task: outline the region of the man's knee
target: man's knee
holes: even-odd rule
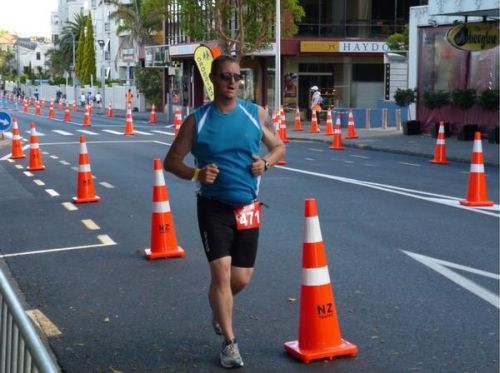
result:
[[[224,257],[211,261],[210,264],[211,276],[212,282],[215,286],[219,287],[228,286],[231,280],[231,257]]]

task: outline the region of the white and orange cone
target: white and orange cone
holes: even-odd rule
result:
[[[348,120],[348,124],[347,128],[346,139],[356,139],[358,138],[357,133],[355,126],[354,119],[352,111],[352,109],[349,109]]]
[[[173,217],[170,207],[168,192],[165,182],[163,172],[162,163],[160,159],[154,159],[154,171],[153,200],[151,224],[151,238],[150,247],[144,250],[146,258],[151,260],[156,259],[174,257],[184,257],[185,252],[177,243]]]
[[[77,101],[73,100],[72,107],[72,112],[76,112],[77,110],[76,102]]]
[[[41,154],[39,147],[38,138],[36,130],[35,124],[33,121],[31,124],[30,146],[29,165],[26,170],[33,171],[45,170],[45,165],[43,165]]]
[[[70,120],[70,114],[69,105],[67,104],[65,109],[63,121],[66,122],[70,122],[71,118]]]
[[[37,116],[41,116],[41,109],[39,101],[36,101],[35,106],[35,115]]]
[[[301,121],[299,108],[297,106],[296,111],[294,123],[294,131],[303,131],[302,125]]]
[[[484,167],[484,157],[482,149],[481,136],[480,132],[478,130],[475,134],[469,177],[467,195],[465,200],[460,200],[461,205],[473,207],[484,206],[493,206],[495,202],[488,200],[487,192],[486,177]]]
[[[157,121],[155,109],[155,105],[153,104],[151,108],[149,119],[149,123],[153,124],[156,123],[157,123]]]
[[[90,161],[87,149],[85,136],[81,134],[80,139],[80,150],[79,159],[77,189],[77,196],[72,198],[74,203],[84,203],[99,202],[101,197],[96,196],[94,187],[92,174],[90,165]]]
[[[29,105],[27,100],[26,97],[23,101],[23,112],[25,113],[29,113],[29,108],[28,104]]]
[[[63,103],[61,99],[58,101],[58,110],[61,111],[63,110]]]
[[[327,111],[327,115],[326,122],[325,131],[324,135],[327,136],[332,135],[334,134],[334,130],[332,118],[331,110],[329,110]],[[339,116],[337,116],[337,120],[339,120]]]
[[[317,114],[315,110],[312,111],[311,121],[310,132],[312,133],[316,133],[320,132],[319,124],[318,123]]]
[[[25,158],[26,156],[23,151],[22,146],[22,141],[19,130],[17,120],[16,118],[13,118],[12,132],[13,138],[12,136],[11,153],[10,159],[18,159]]]
[[[83,119],[83,126],[87,127],[91,126],[91,120],[90,111],[90,107],[87,105],[85,105],[85,111]]]
[[[337,115],[337,119],[335,128],[334,132],[331,146],[329,148],[333,150],[344,150],[344,148],[342,142],[342,135],[340,119],[340,115]]]
[[[300,306],[298,340],[284,343],[284,349],[293,356],[307,363],[314,360],[346,355],[356,356],[358,351],[357,346],[343,339],[341,335],[325,250],[323,242],[315,199],[305,199],[305,231],[303,244],[302,267],[302,280],[300,296]]]
[[[280,109],[280,135],[283,142],[284,143],[288,143],[287,130],[285,113],[282,106]]]
[[[52,102],[51,100],[50,105],[48,113],[48,118],[52,118],[51,119],[55,117],[54,104],[53,100]]]
[[[108,106],[107,115],[109,117],[113,117],[113,113],[112,102],[110,99]]]
[[[440,121],[440,125],[439,127],[437,139],[435,147],[434,157],[430,162],[434,164],[449,164],[446,155],[445,132],[444,124],[443,121]]]
[[[175,112],[174,123],[175,135],[177,136],[178,133],[182,124],[182,116],[181,109],[178,107]]]
[[[131,136],[135,135],[134,130],[132,114],[131,105],[129,102],[127,105],[127,110],[125,126],[124,133],[125,136]]]

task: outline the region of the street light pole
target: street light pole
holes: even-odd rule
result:
[[[104,111],[105,101],[105,51],[105,41],[103,40],[98,40],[98,43],[100,47],[102,52],[101,67],[101,83],[102,95],[101,93],[102,99],[102,107]]]
[[[72,66],[71,70],[72,76],[72,84],[73,86],[74,100],[76,104],[76,97],[77,99],[76,92],[76,86],[75,82],[76,74],[75,67],[76,69],[75,60],[75,36],[73,32],[71,32],[72,40]]]
[[[281,103],[281,50],[280,46],[281,38],[281,27],[280,23],[281,17],[280,4],[280,0],[276,0],[276,5],[275,28],[275,42],[276,46],[275,65],[275,110],[279,110]]]

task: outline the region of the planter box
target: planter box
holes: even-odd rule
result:
[[[451,136],[450,128],[450,124],[448,122],[444,122],[445,137],[447,138]],[[437,138],[437,136],[439,129],[439,123],[434,123],[433,127],[432,128],[432,136],[433,138]]]
[[[462,127],[457,136],[458,141],[459,140],[466,141],[473,141],[474,139],[475,132],[479,130],[479,128],[477,124],[467,124]]]
[[[410,120],[403,123],[403,131],[404,135],[409,135],[407,136],[414,135],[419,135],[421,132],[420,125],[420,121],[416,120]]]

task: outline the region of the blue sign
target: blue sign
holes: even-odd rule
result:
[[[11,116],[6,112],[4,112],[0,111],[0,131],[5,131],[9,129],[10,129],[12,122]]]

